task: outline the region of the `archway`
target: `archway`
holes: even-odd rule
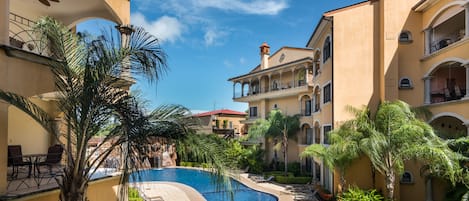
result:
[[[430,79],[430,83],[429,90],[425,93],[429,93],[427,97],[430,97],[430,103],[436,103],[449,101],[458,100],[462,98],[466,95],[467,82],[466,77],[466,70],[459,61],[447,61],[440,64],[432,70],[429,77]]]
[[[447,115],[446,115],[435,118],[430,123],[430,124],[435,130],[436,134],[440,137],[444,139],[456,139],[462,137],[468,136],[468,130],[466,126],[462,120],[456,117]]]

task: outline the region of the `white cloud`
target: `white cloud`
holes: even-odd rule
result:
[[[152,34],[156,36],[162,43],[167,41],[170,42],[174,42],[182,37],[182,33],[185,26],[176,18],[167,16],[163,16],[154,21],[148,21],[142,13],[136,12],[138,13],[132,13],[131,17],[131,21],[134,25],[143,27],[147,31]]]
[[[226,60],[224,60],[223,65],[224,63],[225,67],[230,68],[234,66],[230,61]]]
[[[242,57],[239,59],[239,63],[242,65],[245,64],[246,60],[244,57]]]
[[[205,45],[208,46],[220,44],[222,43],[221,40],[222,42],[221,38],[225,37],[227,34],[227,32],[215,29],[211,28],[213,29],[208,29],[205,33],[204,37]]]
[[[288,7],[286,0],[253,0],[249,1],[237,0],[192,0],[193,4],[197,7],[204,8],[213,8],[223,10],[249,14],[268,15],[275,15]]]
[[[210,8],[234,12],[241,13],[249,14],[266,15],[275,15],[288,7],[288,0],[134,0],[137,2],[137,6],[139,10],[152,10],[156,7],[153,5],[158,5],[157,7],[162,10],[174,12],[180,14],[191,14],[198,13],[202,10],[206,8]]]

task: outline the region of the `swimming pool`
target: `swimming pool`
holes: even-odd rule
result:
[[[224,189],[217,189],[217,185],[213,181],[213,175],[205,171],[200,170],[177,168],[167,168],[160,170],[155,169],[140,171],[140,178],[131,177],[130,182],[147,181],[169,181],[182,183],[191,186],[204,196],[209,201],[222,201],[229,200],[227,191]],[[270,194],[254,190],[230,178],[234,193],[234,201],[277,201],[278,199],[274,196]]]

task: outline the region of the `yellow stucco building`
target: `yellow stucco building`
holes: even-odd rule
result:
[[[225,137],[238,137],[247,134],[247,130],[245,128],[244,124],[240,122],[245,120],[247,114],[243,112],[235,111],[227,109],[219,109],[221,110],[216,110],[195,114],[192,116],[197,120],[200,125],[195,128],[196,132],[200,134],[212,134],[212,133],[224,136]]]
[[[24,1],[0,0],[0,89],[27,97],[44,109],[52,116],[57,117],[54,121],[60,122],[61,113],[57,108],[54,98],[54,78],[47,65],[51,59],[49,50],[46,44],[42,44],[35,40],[32,28],[36,20],[43,16],[50,16],[60,21],[74,31],[76,24],[94,18],[100,18],[112,21],[119,25],[126,25],[130,23],[130,0],[86,0],[74,1],[64,0],[59,2],[53,1]],[[55,143],[54,139],[38,124],[30,117],[13,106],[0,102],[0,196],[8,194],[7,167],[7,145],[21,145],[24,154],[47,153],[47,148]],[[103,181],[99,184],[91,185],[89,193],[90,200],[103,200],[98,198],[104,196],[115,196],[110,185],[105,185],[110,188],[102,187]],[[35,195],[30,199],[37,200],[43,199]],[[101,195],[90,195],[98,191]],[[111,183],[115,184],[119,181],[115,179]]]
[[[303,170],[312,172],[314,179],[330,190],[337,191],[338,177],[324,167],[321,161],[307,160],[300,161],[298,154],[308,145],[313,143],[328,144],[327,132],[337,127],[342,122],[351,118],[351,114],[345,110],[346,106],[360,107],[364,105],[369,106],[373,113],[381,101],[403,100],[413,106],[426,106],[434,114],[428,123],[438,130],[442,138],[452,138],[469,135],[469,3],[465,0],[370,0],[324,13],[304,48],[283,47],[271,55],[267,43],[260,46],[261,63],[247,74],[228,79],[233,83],[233,101],[249,103],[249,119],[244,123],[251,124],[258,118],[265,118],[271,109],[279,109],[288,115],[301,114],[301,127],[296,140],[289,140],[289,162],[301,161]],[[418,164],[409,161],[406,165],[405,179],[396,186],[396,197],[400,200],[441,200],[446,187],[445,182],[427,180],[421,177]],[[370,163],[362,158],[348,170],[347,177],[349,184],[356,184],[363,188],[371,188],[373,184],[370,174]],[[272,142],[265,142],[267,162],[272,159]],[[376,178],[376,188],[385,191],[381,178]]]

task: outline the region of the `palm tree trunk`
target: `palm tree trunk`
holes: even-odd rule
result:
[[[346,183],[345,174],[345,170],[341,170],[340,173],[340,187],[338,191],[339,195],[340,194],[346,190]]]
[[[288,152],[287,154],[288,148],[288,141],[287,137],[286,128],[283,133],[284,133],[283,137],[284,153],[284,168],[285,172],[284,173],[286,177],[288,173]]]
[[[394,188],[395,178],[395,174],[393,169],[388,170],[390,171],[385,172],[386,176],[386,182],[387,196],[387,200],[392,201],[394,200]]]

